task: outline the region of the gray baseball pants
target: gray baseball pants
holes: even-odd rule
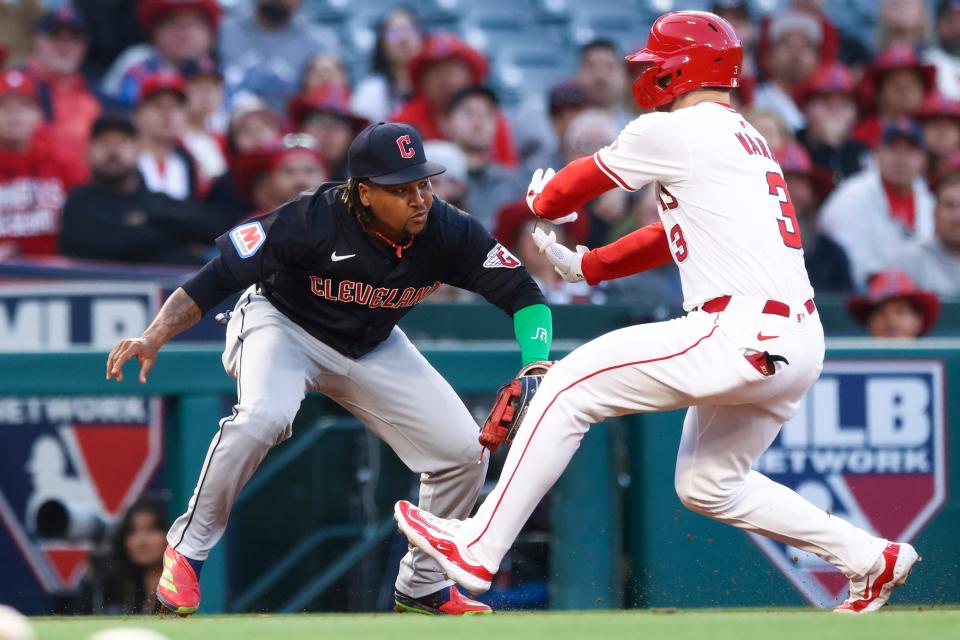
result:
[[[223,362],[227,372],[237,380],[238,398],[231,415],[222,419],[209,449],[187,511],[175,521],[166,538],[171,546],[189,558],[203,561],[224,533],[233,503],[270,449],[292,436],[292,422],[307,391],[319,391],[345,408],[393,449],[403,462],[421,477],[419,507],[447,518],[467,518],[475,503],[486,474],[488,456],[481,457],[477,423],[452,388],[416,349],[399,328],[394,328],[389,337],[371,352],[355,360],[345,356],[308,334],[251,287],[241,297],[228,324]],[[412,550],[402,559],[395,588],[414,598],[425,596],[453,583],[443,576],[438,564],[418,550]]]

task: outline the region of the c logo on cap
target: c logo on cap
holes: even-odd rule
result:
[[[410,135],[404,135],[397,138],[396,142],[400,150],[401,156],[405,159],[411,158],[415,155],[416,151],[412,146],[412,143]]]

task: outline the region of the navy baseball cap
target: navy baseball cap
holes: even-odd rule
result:
[[[887,124],[884,128],[882,134],[882,143],[886,145],[898,140],[906,140],[920,148],[924,148],[923,133],[919,126],[914,122],[910,120],[901,120]]]
[[[378,122],[367,127],[360,132],[351,144],[348,151],[348,176],[357,179],[368,179],[376,184],[393,185],[412,182],[440,174],[447,170],[443,165],[427,161],[420,135],[415,128],[407,124]]]
[[[86,23],[81,15],[70,5],[65,5],[55,10],[50,10],[43,14],[36,25],[37,31],[45,33],[53,33],[60,29],[70,29],[83,36],[87,36],[87,28]]]

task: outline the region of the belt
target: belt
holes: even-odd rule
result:
[[[723,312],[726,309],[732,297],[731,295],[726,295],[709,300],[702,304],[698,309],[709,313]],[[790,306],[785,303],[774,300],[767,300],[761,311],[764,314],[776,315],[788,318],[790,317]],[[803,304],[809,314],[813,314],[816,309],[813,299],[809,299]]]

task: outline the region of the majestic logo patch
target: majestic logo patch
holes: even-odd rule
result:
[[[488,253],[483,266],[487,268],[506,268],[511,269],[519,267],[522,263],[517,258],[498,242]]]
[[[93,540],[40,539],[37,528],[38,515],[57,503],[67,505],[77,513],[115,524],[133,501],[139,497],[154,474],[162,457],[162,429],[160,401],[134,396],[105,397],[13,397],[0,399],[0,428],[4,428],[4,443],[0,450],[0,518],[39,584],[50,593],[75,588],[87,568],[87,559],[94,546]]]
[[[401,156],[405,159],[413,158],[417,150],[413,147],[410,135],[404,135],[397,138],[396,142],[400,150]]]
[[[265,241],[266,235],[260,222],[256,221],[239,226],[230,231],[230,238],[234,245],[240,257],[244,259],[248,258],[256,253]]]
[[[911,541],[945,502],[945,453],[943,369],[940,361],[828,361],[821,378],[808,393],[797,416],[785,425],[778,437],[756,464],[756,470],[796,491],[818,507],[876,535],[894,541]],[[839,571],[814,555],[752,533],[751,538],[808,601],[817,606],[835,606],[845,597],[848,581]]]

